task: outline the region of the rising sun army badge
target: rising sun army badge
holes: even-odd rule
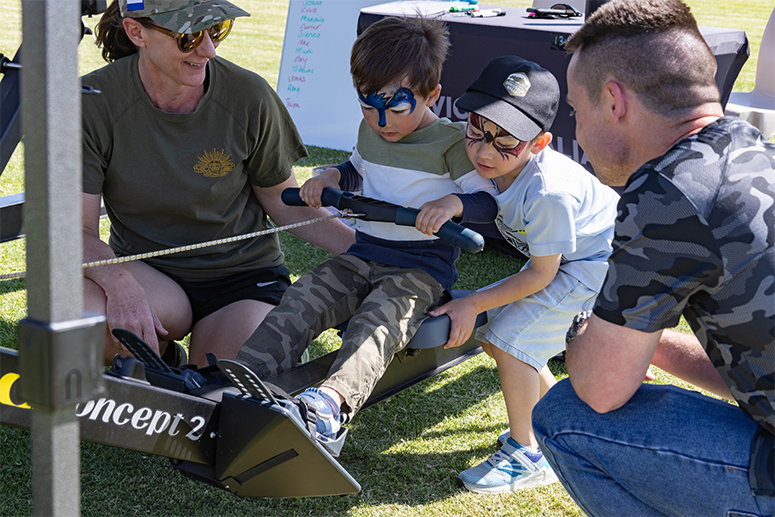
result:
[[[203,156],[198,157],[199,162],[194,165],[194,171],[199,174],[202,174],[206,177],[221,177],[226,175],[236,167],[234,163],[230,159],[232,155],[226,155],[225,150],[217,151],[214,148],[212,152],[205,151]]]

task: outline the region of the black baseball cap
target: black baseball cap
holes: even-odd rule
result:
[[[560,91],[558,82],[552,73],[535,63],[516,56],[502,56],[492,60],[455,104],[458,109],[469,112],[473,112],[491,121],[506,130],[513,136],[523,141],[530,141],[542,131],[548,131],[554,121],[560,101]]]

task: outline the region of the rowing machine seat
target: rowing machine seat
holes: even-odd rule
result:
[[[406,348],[416,350],[435,348],[441,346],[448,341],[449,336],[451,321],[448,315],[444,315],[436,317],[429,317],[424,321],[409,343]],[[468,290],[452,290],[450,294],[453,300],[461,298],[473,292]],[[487,323],[487,317],[486,313],[482,313],[477,316],[475,324],[475,329]],[[335,328],[345,334],[347,327],[347,322]]]

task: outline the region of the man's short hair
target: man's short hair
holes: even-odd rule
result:
[[[414,18],[406,17],[386,17],[372,24],[363,31],[354,44],[351,55],[351,72],[354,84],[361,92],[368,94],[376,92],[387,86],[401,82],[404,78],[408,78],[409,87],[417,94],[427,98],[439,83],[443,64],[449,48],[448,31],[443,21],[419,16]]]
[[[700,32],[688,6],[679,0],[614,0],[601,6],[568,41],[566,50],[577,54],[573,77],[585,90],[591,102],[598,103],[604,83],[610,79],[616,79],[635,92],[639,100],[648,110],[667,118],[678,118],[691,109],[703,104],[719,102],[720,96],[715,80],[716,60]]]

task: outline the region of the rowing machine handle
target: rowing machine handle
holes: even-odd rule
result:
[[[321,197],[322,206],[331,206],[340,209],[339,202],[341,198],[346,194],[343,191],[334,189],[324,188]],[[291,206],[307,206],[305,202],[299,197],[299,188],[285,188],[281,194],[281,198],[284,204]]]
[[[434,235],[470,253],[477,253],[483,250],[484,246],[484,239],[480,234],[472,230],[452,221],[446,221]],[[405,226],[415,226],[416,218],[420,211],[419,209],[407,208],[397,208],[395,224]]]
[[[435,235],[442,239],[453,244],[470,253],[476,253],[482,251],[484,244],[484,239],[479,233],[448,220]],[[416,216],[420,213],[419,209],[398,207],[396,209],[395,224],[405,226],[415,226]],[[341,209],[339,202],[346,193],[335,189],[324,188],[322,194],[321,199],[323,206],[332,206]],[[281,194],[282,201],[288,206],[306,206],[299,196],[299,188],[287,188]]]

